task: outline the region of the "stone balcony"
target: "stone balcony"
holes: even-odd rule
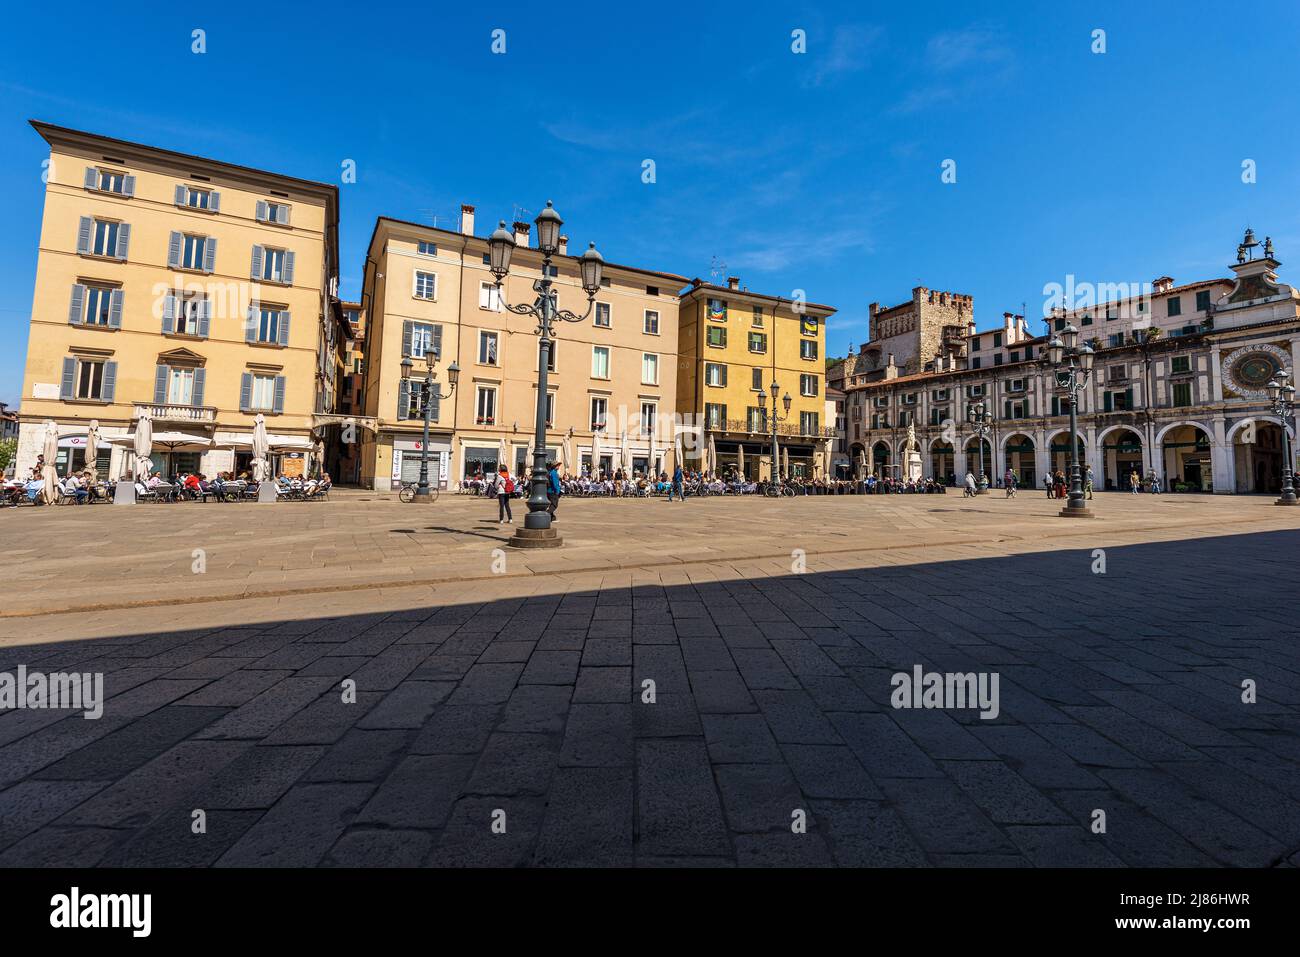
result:
[[[146,404],[136,403],[134,417],[138,419],[146,411],[154,422],[174,422],[209,425],[215,423],[216,411],[215,407],[174,404]]]

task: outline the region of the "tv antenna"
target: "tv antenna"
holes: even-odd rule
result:
[[[720,285],[720,280],[725,279],[727,271],[727,264],[715,255],[711,257],[710,273],[712,285]]]

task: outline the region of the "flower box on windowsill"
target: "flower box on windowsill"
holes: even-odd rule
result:
[[[481,425],[486,425],[490,426],[495,424],[495,419],[490,417],[487,418],[483,417],[476,417],[476,424]]]

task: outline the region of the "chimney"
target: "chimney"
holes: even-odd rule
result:
[[[1164,276],[1158,278],[1153,281],[1153,291],[1157,294],[1163,293],[1169,291],[1174,286],[1174,281],[1172,277]]]
[[[739,277],[732,276],[727,278],[727,285],[730,290],[739,290]]]
[[[530,224],[523,222],[517,221],[513,223],[514,235],[517,246],[522,247],[529,247],[529,242]]]
[[[471,237],[474,233],[475,209],[474,205],[462,204],[461,209],[461,233]]]
[[[568,237],[565,235],[561,235],[558,240],[559,244],[558,251],[559,255],[564,256],[568,255],[567,251]]]

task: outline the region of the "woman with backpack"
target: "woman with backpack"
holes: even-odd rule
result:
[[[507,469],[504,465],[499,468],[496,484],[496,490],[499,507],[499,515],[498,522],[513,523],[513,517],[511,511],[510,500],[515,491],[515,483],[509,474]]]

